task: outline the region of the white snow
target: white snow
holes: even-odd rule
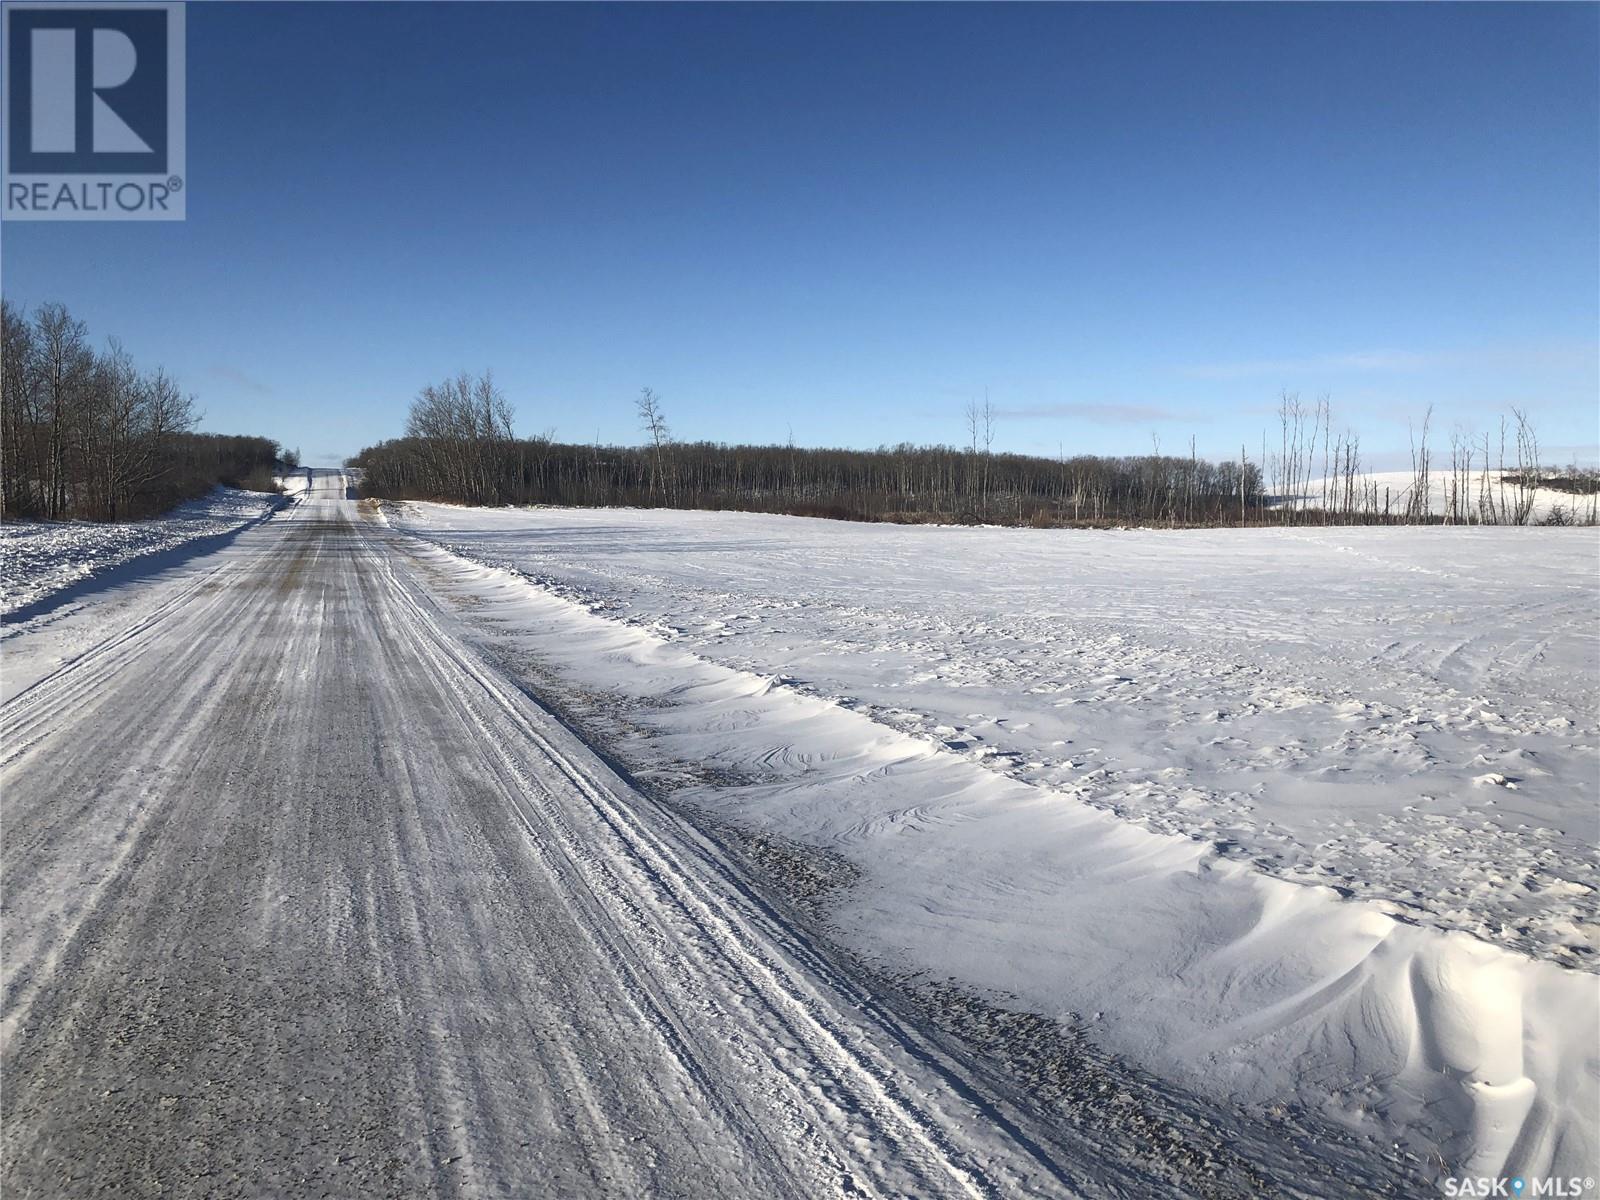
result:
[[[1496,470],[1485,475],[1480,468],[1473,471],[1458,498],[1457,511],[1469,511],[1471,523],[1481,523],[1480,514],[1486,500],[1494,514],[1505,514],[1498,523],[1509,523],[1520,499],[1529,501],[1527,524],[1542,524],[1559,510],[1565,524],[1595,524],[1600,515],[1600,496],[1593,494],[1581,495],[1546,487],[1533,488],[1530,494]],[[1404,515],[1415,483],[1415,474],[1411,470],[1359,473],[1349,483],[1358,509],[1366,503],[1362,498],[1370,496],[1373,509]],[[1272,507],[1301,507],[1313,511],[1328,505],[1337,509],[1346,480],[1331,478],[1313,480],[1294,497],[1279,498]],[[1428,474],[1428,512],[1437,518],[1449,515],[1451,490],[1460,486],[1447,464],[1442,467],[1435,463]]]
[[[1158,1162],[1137,1143],[1110,1160],[1047,1128],[896,1017],[757,896],[719,848],[674,811],[655,803],[444,627],[450,617],[405,541],[365,517],[337,472],[321,472],[304,501],[219,547],[86,597],[59,621],[8,641],[6,665],[56,660],[46,676],[0,708],[0,794],[4,794],[5,949],[0,968],[0,1028],[7,1088],[6,1195],[159,1194],[564,1196],[941,1197],[1175,1195],[1226,1150],[1210,1129],[1176,1142],[1186,1161]],[[83,635],[73,656],[57,660],[63,623]]]
[[[205,497],[179,505],[161,518],[121,523],[75,522],[19,522],[0,525],[0,614],[10,614],[80,582],[101,575],[136,558],[175,550],[191,543],[232,533],[272,511],[280,502],[277,496],[220,487]]]
[[[389,508],[391,522],[459,555],[432,554],[508,649],[564,679],[623,698],[661,753],[720,773],[691,798],[737,821],[845,855],[863,874],[831,913],[840,936],[890,965],[1009,994],[1032,1010],[1084,1023],[1103,1045],[1212,1096],[1258,1105],[1298,1103],[1469,1172],[1595,1173],[1600,1085],[1596,822],[1597,545],[1593,530],[1442,528],[1087,533],[871,526],[752,515],[618,510],[480,510],[408,504]]]
[[[1592,530],[1457,528],[1131,532],[979,530],[853,524],[756,515],[626,510],[486,510],[408,504],[393,520],[477,561],[509,567],[723,663],[838,702],[1018,779],[1065,793],[1154,829],[1199,838],[1280,877],[1347,888],[1424,921],[1567,961],[1588,961],[1600,948],[1595,912],[1600,680],[1600,541]]]

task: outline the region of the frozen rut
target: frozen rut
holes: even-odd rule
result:
[[[411,568],[357,512],[334,475],[299,504],[171,583],[141,615],[11,698],[0,712],[4,751],[4,1188],[6,1195],[859,1195],[1071,1194],[1074,1183],[928,1043],[873,1002],[764,905],[708,841],[630,787],[576,738],[445,631]]]

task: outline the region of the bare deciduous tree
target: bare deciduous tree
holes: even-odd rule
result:
[[[58,303],[39,306],[31,319],[8,302],[0,306],[0,474],[0,516],[113,519],[149,514],[225,480],[270,489],[278,447],[268,439],[192,434],[198,419],[193,400],[165,371],[140,372],[123,346],[113,338],[102,354],[90,349],[85,326]]]
[[[582,504],[668,504],[685,507],[734,508],[887,520],[1006,520],[1043,525],[1108,522],[1357,524],[1439,520],[1429,507],[1431,409],[1412,440],[1413,480],[1395,496],[1383,480],[1364,474],[1361,438],[1353,429],[1334,435],[1330,399],[1324,394],[1311,409],[1290,392],[1279,398],[1280,450],[1269,456],[1263,430],[1261,459],[1252,463],[1243,445],[1237,461],[1213,462],[1200,458],[1194,436],[1184,457],[1163,454],[1160,436],[1152,432],[1150,453],[1135,457],[1066,456],[1064,445],[1055,460],[993,451],[997,412],[987,397],[964,406],[965,443],[958,447],[903,444],[876,450],[800,449],[790,432],[784,442],[756,446],[673,442],[658,395],[646,388],[633,403],[645,439],[642,446],[563,445],[545,437],[492,445],[493,493],[504,501]],[[406,439],[372,446],[351,462],[365,468],[372,495],[469,497],[431,466],[442,450],[428,441],[438,435],[414,416]],[[1545,477],[1530,421],[1520,413],[1518,474],[1502,468],[1500,488],[1528,492]],[[1461,449],[1470,443],[1459,433],[1453,444],[1453,501],[1442,518],[1465,519],[1474,456]],[[1573,470],[1568,485],[1589,500],[1587,512],[1600,516],[1600,479]],[[1529,518],[1532,507],[1507,504],[1502,519]],[[1269,507],[1266,483],[1270,472],[1279,500]],[[1493,520],[1492,510],[1482,504],[1470,520]]]
[[[654,468],[651,490],[653,496],[665,496],[671,504],[673,492],[666,468],[666,450],[670,440],[670,435],[658,395],[650,387],[643,387],[635,403],[642,429],[646,434],[653,452]]]

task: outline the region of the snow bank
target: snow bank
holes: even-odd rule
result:
[[[306,469],[292,471],[284,475],[274,476],[274,481],[283,491],[285,495],[293,498],[297,498],[310,489],[311,477]]]
[[[143,556],[174,550],[187,544],[232,533],[274,510],[281,501],[276,496],[219,487],[205,497],[184,503],[160,518],[126,523],[64,522],[27,522],[0,525],[0,615],[9,615],[67,588]]]
[[[1452,1173],[1594,1174],[1600,1074],[1594,1031],[1600,1021],[1600,979],[1417,922],[1398,906],[1346,901],[1337,890],[1271,878],[1213,843],[1138,827],[1063,791],[996,772],[960,749],[878,723],[849,704],[799,692],[787,677],[731,669],[656,634],[609,618],[605,601],[573,602],[515,575],[428,548],[436,579],[470,595],[473,619],[494,630],[494,652],[614,701],[657,753],[717,780],[680,794],[728,819],[846,856],[862,874],[830,914],[839,937],[891,967],[941,981],[950,978],[1087,1029],[1100,1044],[1205,1095],[1260,1107],[1294,1105],[1406,1146]],[[568,514],[516,514],[530,539],[559,538]],[[642,513],[609,514],[637,547]],[[759,568],[749,543],[727,570]],[[823,570],[795,598],[818,595]],[[455,513],[454,521],[482,521],[500,514]],[[798,645],[810,627],[796,626],[785,634]],[[679,535],[700,544],[690,521]]]
[[[509,567],[717,661],[853,707],[892,728],[1157,831],[1182,834],[1285,880],[1326,885],[1385,905],[1399,916],[1568,964],[1594,964],[1600,950],[1600,720],[1600,539],[1589,529],[1401,528],[1097,532],[896,527],[745,514],[625,510],[490,510],[407,504],[392,511],[396,524],[480,562]]]

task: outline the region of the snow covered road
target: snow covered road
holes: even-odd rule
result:
[[[1415,1195],[1447,1170],[1586,1169],[1594,1157],[1596,979],[1265,874],[1194,839],[1147,829],[942,741],[747,669],[725,666],[512,573],[481,565],[390,526],[330,472],[289,507],[215,549],[11,623],[0,632],[0,857],[5,945],[0,970],[5,1194],[910,1196]],[[459,512],[514,534],[549,514]],[[745,575],[807,558],[804,545],[741,563]],[[803,605],[829,586],[816,572],[790,592]],[[819,636],[820,657],[849,662],[847,648]],[[815,912],[793,900],[816,883]],[[705,513],[651,519],[693,526]]]
[[[14,691],[4,706],[4,1191],[8,1197],[107,1194],[222,1195],[1071,1195],[1070,1179],[934,1048],[875,1004],[770,911],[703,837],[632,789],[586,747],[446,633],[416,577],[331,475],[290,511],[140,592],[137,618]],[[32,660],[13,643],[7,661],[27,675]]]
[[[860,877],[828,904],[830,932],[873,962],[935,982],[947,979],[1053,1021],[1197,1094],[1260,1115],[1302,1113],[1407,1149],[1436,1188],[1456,1172],[1597,1175],[1600,1064],[1595,889],[1595,542],[1588,530],[1368,529],[1077,532],[879,527],[737,513],[484,509],[408,504],[385,507],[475,613],[482,646],[549,691],[579,693],[634,757],[633,771],[678,781],[684,805],[844,860]],[[1330,1194],[1371,1194],[1349,1178]]]

